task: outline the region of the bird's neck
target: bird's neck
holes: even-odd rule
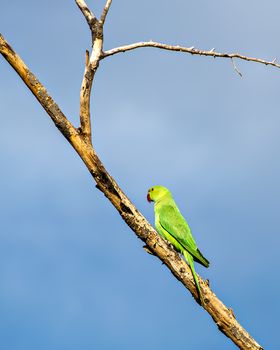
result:
[[[165,194],[159,198],[158,199],[155,203],[156,206],[165,204],[167,202],[171,202],[169,201],[173,199],[172,198],[171,194],[167,193]]]

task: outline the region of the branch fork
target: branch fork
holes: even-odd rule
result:
[[[86,57],[85,68],[81,86],[80,95],[80,133],[83,137],[86,143],[92,145],[91,117],[90,116],[90,99],[92,86],[95,74],[98,68],[100,60],[103,56],[103,28],[106,18],[108,12],[112,2],[112,0],[107,0],[100,19],[99,21],[97,18],[87,5],[84,0],[76,0],[76,2],[87,22],[91,31],[92,37],[92,50],[90,56],[88,51],[86,51]]]

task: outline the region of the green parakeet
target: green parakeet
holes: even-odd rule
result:
[[[203,300],[200,285],[194,267],[194,260],[206,267],[209,267],[209,262],[202,254],[199,250],[193,237],[190,229],[186,221],[180,212],[174,200],[173,200],[171,192],[166,188],[162,186],[153,186],[148,190],[147,199],[150,202],[155,202],[154,206],[155,218],[155,226],[158,233],[172,244],[177,251],[183,254],[191,269],[192,273],[199,296],[201,303],[203,303]]]

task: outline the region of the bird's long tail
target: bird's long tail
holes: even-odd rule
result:
[[[195,284],[197,289],[200,302],[202,305],[204,302],[204,301],[201,290],[199,282],[194,266],[193,258],[192,255],[189,254],[188,251],[184,250],[183,253],[183,254],[189,265],[194,279]]]

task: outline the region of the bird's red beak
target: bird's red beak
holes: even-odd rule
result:
[[[147,201],[150,202],[151,202],[150,193],[148,191],[147,197]]]

